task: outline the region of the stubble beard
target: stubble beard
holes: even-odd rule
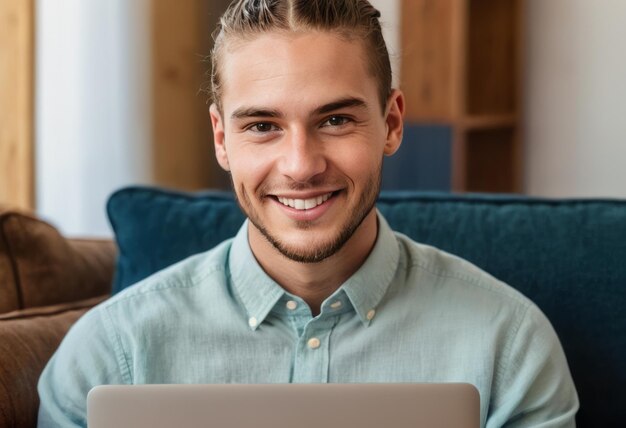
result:
[[[240,186],[239,192],[235,192],[239,206],[251,222],[271,244],[275,248],[284,256],[293,261],[301,263],[318,263],[337,253],[350,239],[374,207],[381,187],[382,171],[382,159],[376,172],[370,176],[356,205],[347,217],[338,234],[329,241],[324,242],[317,246],[309,249],[290,247],[269,231],[262,221],[261,217],[254,208],[243,185]],[[313,222],[303,221],[295,223],[298,228],[306,230],[312,227]]]

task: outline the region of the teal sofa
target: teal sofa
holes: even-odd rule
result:
[[[626,200],[552,200],[503,195],[461,195],[396,192],[381,194],[377,206],[393,228],[420,242],[432,245],[465,258],[521,291],[539,306],[553,323],[563,345],[581,401],[577,422],[579,427],[626,426],[626,261]],[[119,249],[119,254],[113,288],[116,292],[157,271],[192,254],[206,250],[235,234],[244,218],[231,194],[217,192],[183,193],[151,188],[132,187],[120,190],[110,197],[107,208]]]

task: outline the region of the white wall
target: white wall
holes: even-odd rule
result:
[[[524,128],[526,143],[525,185],[528,194],[547,196],[597,196],[626,197],[626,57],[624,45],[626,38],[626,0],[527,0],[527,30],[526,103]]]
[[[148,68],[150,64],[149,0],[37,0],[36,68],[36,199],[38,213],[70,236],[106,236],[111,234],[105,215],[105,203],[109,193],[125,184],[150,181],[150,85]]]
[[[372,5],[381,12],[381,24],[383,31],[383,35],[387,44],[387,48],[390,53],[393,76],[393,86],[397,88],[400,81],[400,57],[401,53],[400,48],[401,41],[400,32],[400,0],[370,0]]]

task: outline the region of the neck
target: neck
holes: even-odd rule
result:
[[[288,292],[302,298],[310,307],[313,315],[319,314],[322,302],[339,288],[349,277],[353,275],[366,260],[376,241],[378,227],[375,208],[366,217],[350,238],[341,249],[331,256],[317,263],[303,263],[292,260],[280,253],[260,232],[255,226],[249,223],[249,241],[253,254],[266,273],[284,289]]]

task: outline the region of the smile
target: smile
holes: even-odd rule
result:
[[[327,201],[332,195],[332,192],[324,195],[318,196],[314,198],[304,199],[296,199],[280,197],[277,197],[278,201],[284,205],[293,208],[297,210],[308,210],[316,207]]]

